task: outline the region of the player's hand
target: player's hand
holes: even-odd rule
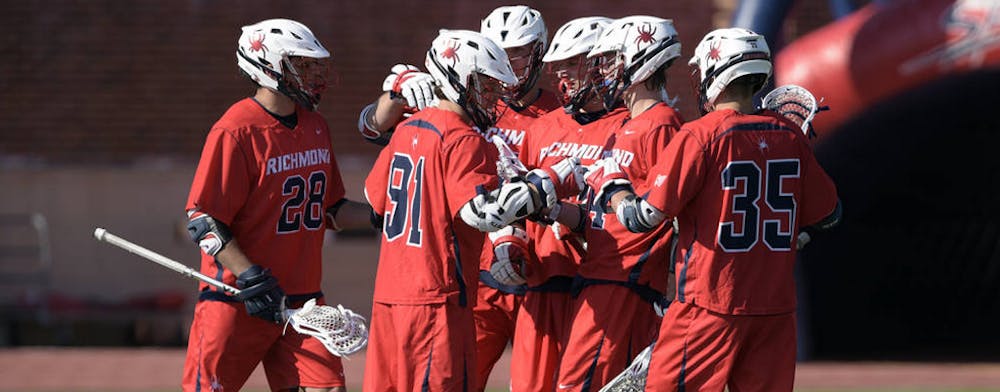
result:
[[[243,302],[249,315],[275,323],[283,322],[282,313],[282,306],[285,296],[275,277],[270,274],[270,270],[255,265],[238,275],[236,283],[241,292],[235,297]]]
[[[437,99],[434,93],[434,78],[429,74],[421,71],[416,66],[405,64],[397,64],[391,68],[391,73],[383,80],[383,91],[390,93],[390,97],[394,99],[401,99],[405,100],[407,106],[420,109],[437,104]]]
[[[584,167],[580,165],[580,159],[573,157],[568,157],[549,167],[545,167],[532,170],[525,175],[525,180],[530,183],[539,195],[540,209],[547,209],[552,207],[561,199],[578,193],[584,188]]]
[[[584,178],[587,185],[595,191],[594,203],[600,206],[606,206],[610,198],[617,190],[624,189],[631,189],[631,183],[616,161],[612,158],[605,158],[597,161],[587,168],[587,172]]]
[[[527,234],[524,230],[514,226],[507,226],[495,232],[490,232],[488,236],[494,246],[494,260],[490,269],[491,275],[500,283],[513,286],[525,284],[524,267],[527,255]]]

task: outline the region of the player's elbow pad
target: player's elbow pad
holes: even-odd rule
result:
[[[665,214],[646,202],[646,201],[633,195],[629,195],[619,203],[616,209],[616,214],[619,221],[623,223],[629,231],[636,233],[641,233],[650,231],[662,223],[666,218]]]
[[[380,146],[387,146],[391,137],[392,131],[391,129],[384,132],[380,132],[375,128],[377,128],[372,122],[377,105],[373,103],[363,108],[359,116],[358,125],[358,130],[367,141]]]
[[[226,244],[232,240],[232,234],[228,227],[222,222],[216,220],[209,215],[196,210],[192,210],[188,211],[188,219],[187,230],[192,240],[208,255],[214,257],[224,248]]]
[[[833,211],[829,215],[818,222],[808,227],[812,230],[818,231],[827,230],[839,224],[841,220],[842,216],[842,206],[839,199]]]

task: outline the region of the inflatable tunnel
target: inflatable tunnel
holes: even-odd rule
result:
[[[819,136],[814,142],[818,158],[837,183],[845,214],[840,227],[819,237],[801,253],[800,300],[807,308],[800,321],[814,359],[1000,360],[1000,273],[1000,58],[1000,0],[909,0],[874,2],[791,43],[775,55],[775,85],[796,84],[806,87],[832,109],[819,114],[814,123]]]

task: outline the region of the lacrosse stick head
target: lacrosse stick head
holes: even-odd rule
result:
[[[339,357],[346,357],[361,350],[367,345],[368,333],[364,318],[341,305],[335,307],[324,305],[317,305],[315,299],[309,299],[301,309],[294,309],[286,310],[287,322],[298,332],[313,337],[321,341],[328,351]]]
[[[812,128],[811,123],[817,112],[821,110],[814,95],[806,89],[797,85],[790,84],[778,87],[769,93],[763,98],[762,105],[763,109],[771,110],[776,112],[800,126],[803,133],[810,139],[816,136]]]
[[[493,135],[491,140],[498,150],[499,154],[497,165],[498,175],[506,182],[511,182],[518,178],[522,178],[528,171],[516,154],[499,135]]]
[[[646,383],[652,351],[654,346],[650,345],[637,355],[628,367],[602,388],[599,392],[640,392],[645,390]]]

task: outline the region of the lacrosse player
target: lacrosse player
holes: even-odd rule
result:
[[[571,323],[571,285],[584,250],[581,239],[582,227],[572,227],[576,232],[553,224],[553,217],[563,210],[580,216],[584,214],[575,195],[579,192],[575,174],[566,170],[572,167],[564,162],[567,158],[592,162],[600,157],[608,134],[623,122],[629,112],[621,107],[606,111],[593,87],[595,68],[586,57],[600,33],[611,19],[600,17],[586,17],[572,20],[560,27],[543,59],[550,72],[558,79],[562,108],[541,116],[530,126],[519,154],[520,159],[531,171],[524,178],[536,188],[544,191],[547,208],[555,211],[552,216],[539,216],[525,223],[528,240],[528,261],[522,269],[513,260],[498,258],[490,270],[500,282],[526,282],[529,288],[517,317],[511,365],[511,391],[550,391],[555,389],[559,359],[566,348],[565,344]],[[569,192],[553,189],[554,184],[563,184],[570,180],[573,189]]]
[[[427,53],[425,65],[434,81],[437,103],[423,108],[399,124],[378,157],[366,181],[365,194],[382,224],[383,235],[376,278],[364,386],[365,391],[416,391],[429,388],[446,391],[462,391],[479,384],[476,368],[476,333],[472,309],[475,304],[479,265],[487,229],[496,230],[519,217],[510,215],[491,205],[497,198],[487,190],[498,187],[497,165],[498,151],[474,129],[489,129],[497,120],[496,105],[518,81],[503,50],[490,39],[476,32],[460,30],[442,30]],[[508,186],[515,190],[526,189],[524,184]]]
[[[796,350],[794,261],[796,249],[794,240],[800,227],[829,228],[840,220],[840,207],[835,186],[817,161],[798,125],[774,112],[757,110],[752,97],[768,81],[772,68],[769,49],[763,37],[743,28],[713,30],[699,43],[690,62],[703,118],[684,124],[646,180],[644,197],[637,196],[619,165],[609,158],[592,165],[585,181],[601,194],[598,199],[609,200],[618,217],[631,231],[650,232],[676,216],[680,229],[676,262],[677,297],[666,313],[649,366],[647,390],[686,390],[792,391]]]
[[[232,105],[209,131],[186,205],[189,234],[203,251],[200,272],[242,290],[238,296],[228,296],[220,289],[202,283],[191,328],[183,380],[183,390],[239,390],[259,363],[263,364],[271,390],[346,390],[341,360],[328,352],[319,340],[295,333],[283,334],[282,308],[297,308],[312,297],[321,301],[321,250],[325,228],[367,227],[370,210],[365,204],[348,201],[333,151],[327,121],[316,111],[331,68],[330,55],[306,26],[288,19],[270,19],[242,28],[236,55],[240,69],[256,86],[255,94]]]
[[[593,217],[585,226],[584,236],[589,246],[580,266],[574,289],[573,322],[565,352],[560,363],[558,386],[560,391],[579,391],[596,390],[613,378],[627,366],[631,358],[654,340],[660,320],[658,313],[667,307],[666,291],[672,225],[661,225],[649,232],[633,233],[626,226],[628,222],[619,221],[614,213],[606,214],[602,205],[594,204],[591,213]],[[679,113],[663,101],[668,68],[681,53],[681,44],[671,21],[651,16],[632,16],[616,20],[606,27],[588,57],[598,60],[601,77],[595,86],[606,107],[613,108],[624,104],[630,115],[627,121],[612,132],[611,157],[631,179],[644,180],[649,170],[664,153],[667,143],[683,122]]]
[[[536,118],[560,106],[558,99],[552,92],[539,87],[538,82],[542,72],[542,57],[547,47],[548,38],[547,29],[539,12],[526,6],[498,6],[482,21],[480,32],[498,44],[507,54],[513,70],[518,79],[511,95],[500,100],[497,104],[498,119],[494,126],[481,132],[488,140],[494,135],[500,135],[515,152],[519,150],[529,125]],[[472,390],[482,391],[494,366],[513,337],[515,320],[526,286],[520,283],[504,284],[493,278],[489,271],[495,256],[492,241],[486,241],[481,260],[478,299],[474,309],[478,358],[477,364],[478,384]],[[395,126],[407,116],[422,108],[436,103],[437,99],[433,97],[434,79],[414,66],[402,64],[395,66],[383,83],[384,93],[377,101],[364,109],[359,120],[359,131],[371,142],[382,145],[388,141]],[[492,236],[500,248],[510,248],[523,232],[522,228],[508,227],[506,231]],[[516,259],[525,255],[500,251],[500,257]],[[523,246],[510,249],[521,250]]]
[[[543,18],[538,11],[522,5],[496,7],[481,23],[481,33],[496,42],[507,53],[518,82],[509,98],[498,102],[499,118],[495,126],[485,131],[484,136],[488,139],[495,135],[500,135],[515,152],[519,151],[531,123],[538,117],[560,107],[558,99],[551,91],[540,88],[537,83],[542,73],[542,58],[547,48],[548,34]],[[479,384],[472,390],[483,391],[489,375],[514,335],[516,317],[526,290],[525,282],[509,281],[505,284],[497,281],[490,272],[495,256],[518,262],[527,257],[527,233],[520,227],[509,226],[502,231],[491,233],[481,258],[478,300],[474,309],[474,318],[476,322]],[[495,254],[494,246],[499,248]]]

